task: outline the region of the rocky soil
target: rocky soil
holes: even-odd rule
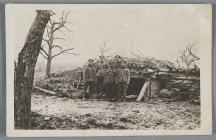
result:
[[[140,102],[114,102],[95,100],[82,101],[81,99],[75,99],[63,98],[56,96],[48,96],[38,92],[32,94],[32,112],[33,129],[62,129],[66,130],[71,129],[144,129],[162,129],[175,130],[196,129],[200,127],[200,106],[198,105],[192,104],[188,101],[171,101],[163,99],[157,98],[152,100],[148,103]]]

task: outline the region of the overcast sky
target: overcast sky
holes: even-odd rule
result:
[[[68,19],[72,24],[67,25],[73,32],[67,33],[67,42],[63,43],[66,47],[73,47],[75,48],[74,52],[79,54],[79,56],[67,55],[56,57],[54,63],[58,63],[77,64],[81,65],[86,62],[87,59],[96,57],[100,54],[99,50],[99,46],[102,45],[103,40],[105,40],[107,47],[112,48],[111,53],[115,52],[115,53],[123,56],[130,57],[130,51],[132,45],[132,51],[147,57],[153,57],[167,59],[175,62],[180,50],[184,48],[188,44],[195,43],[197,48],[207,43],[205,39],[207,25],[210,25],[210,18],[209,9],[206,9],[204,6],[198,5],[125,5],[70,5],[61,8],[61,10],[70,11]],[[17,13],[10,13],[8,17],[13,24],[11,23],[9,28],[13,33],[15,52],[15,58],[23,45],[28,31],[36,15],[35,8],[17,8]],[[44,59],[40,56],[38,61],[46,63]],[[62,12],[54,10],[58,16]]]

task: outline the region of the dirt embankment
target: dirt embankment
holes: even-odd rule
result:
[[[50,78],[47,78],[43,77],[39,79],[36,79],[34,85],[35,83],[35,86],[48,90],[55,92],[56,92],[56,96],[61,97],[65,97],[73,99],[77,98],[81,98],[81,90],[77,89],[73,87],[73,82],[78,78],[80,77],[77,77],[79,73],[82,69],[81,68],[77,68],[73,70],[69,70],[59,73],[53,73]]]
[[[98,101],[94,100],[88,101],[83,101],[79,99],[60,98],[56,96],[49,96],[34,93],[32,97],[33,126],[33,129],[99,129],[159,129],[180,130],[189,129],[195,129],[200,127],[200,109],[199,105],[194,105],[184,101],[180,102],[170,102],[159,99],[153,100],[148,103],[140,102],[118,102]]]

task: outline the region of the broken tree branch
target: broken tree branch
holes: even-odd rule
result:
[[[67,54],[78,55],[80,55],[75,53],[69,52],[65,52]]]
[[[65,41],[67,39],[60,37],[54,37],[53,40],[64,40]]]
[[[58,49],[63,50],[63,49],[64,48],[59,45],[53,45],[52,48],[60,48]]]
[[[40,50],[44,52],[45,53],[48,58],[49,56],[48,54],[43,48],[42,46]]]
[[[74,49],[75,48],[70,48],[68,49],[62,50],[62,51],[52,56],[52,58],[53,58],[61,54]]]
[[[191,46],[187,48],[187,49],[189,53],[189,55],[190,55],[194,58],[192,59],[199,60],[201,59],[195,55],[192,51],[193,45],[191,45]]]
[[[40,54],[46,59],[48,59],[47,55],[46,57],[40,50]]]
[[[48,39],[43,39],[43,41],[45,41],[48,45],[49,47],[50,45],[50,43]]]

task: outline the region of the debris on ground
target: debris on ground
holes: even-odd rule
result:
[[[66,97],[74,99],[77,98],[81,98],[82,96],[81,90],[78,89],[73,87],[73,81],[77,79],[77,75],[82,69],[80,68],[78,68],[73,70],[69,70],[59,73],[53,73],[50,78],[43,78],[39,79],[35,82],[35,86],[42,88],[46,90],[49,90],[57,93],[57,96],[62,97]]]
[[[117,102],[101,101],[93,100],[83,101],[79,99],[60,98],[56,96],[49,96],[41,94],[35,94],[35,92],[32,96],[32,119],[33,129],[61,129],[65,130],[78,129],[101,129],[105,130],[112,129],[137,129],[141,130],[150,129],[182,130],[198,129],[200,126],[200,105],[192,104],[188,101],[174,101],[170,102],[165,99],[159,98],[154,100],[150,100],[152,103],[136,102]]]

